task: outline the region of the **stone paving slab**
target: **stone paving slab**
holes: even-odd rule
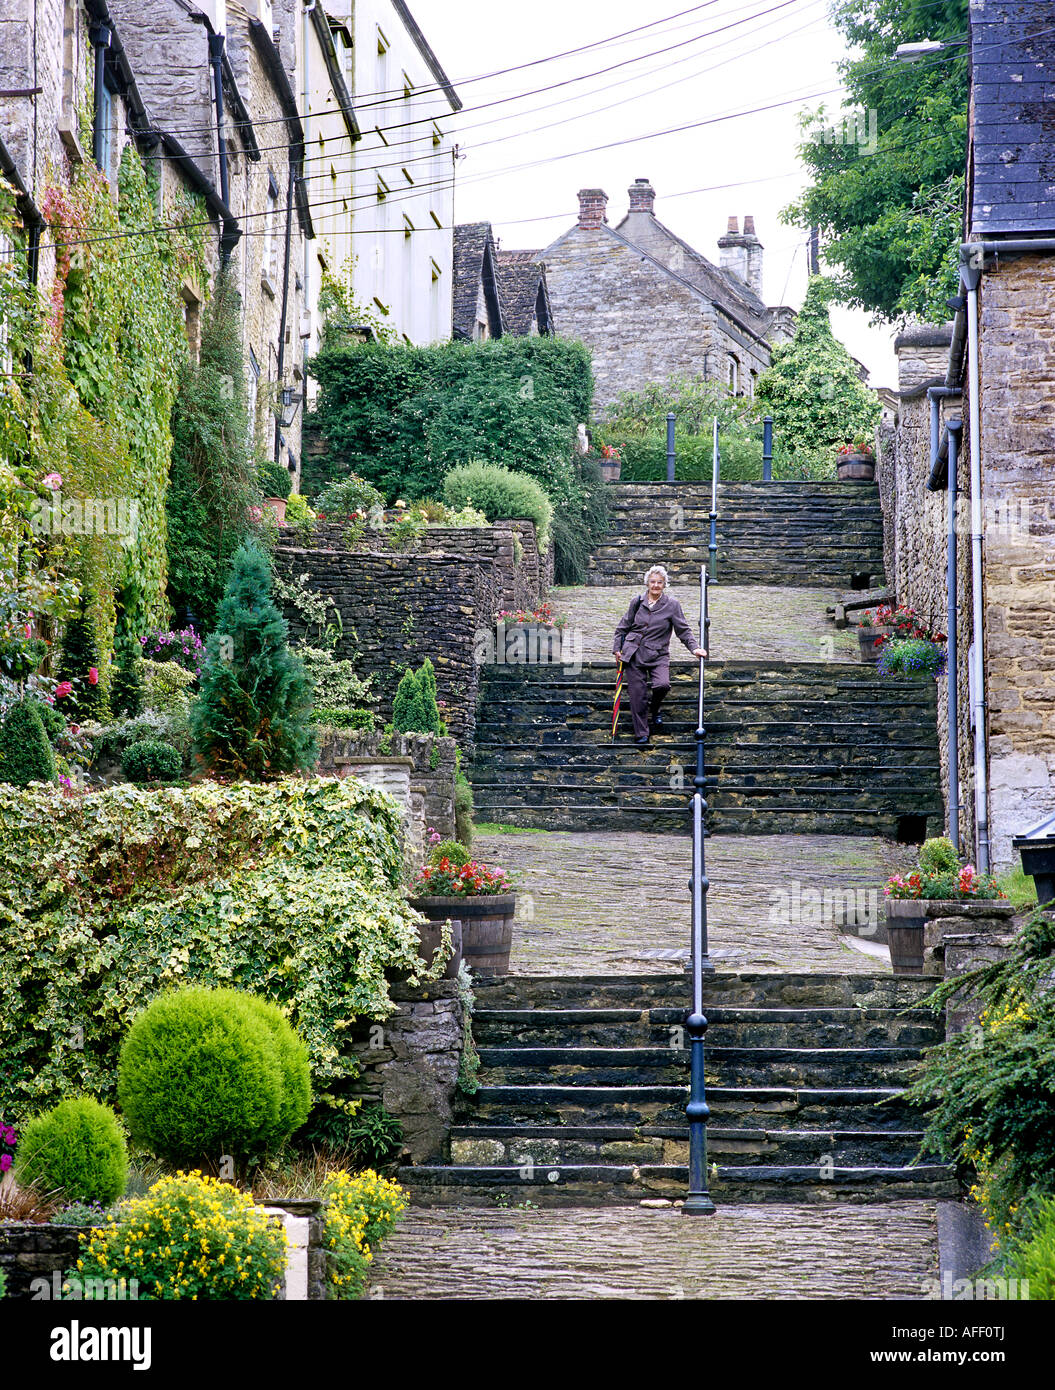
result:
[[[519,887],[510,968],[513,974],[583,975],[668,973],[687,952],[690,930],[691,837],[630,832],[501,832],[477,833],[472,850],[483,863],[507,869]],[[708,921],[712,959],[720,970],[875,974],[889,969],[888,955],[867,954],[851,946],[838,930],[837,917],[846,904],[843,891],[854,890],[853,907],[862,915],[884,913],[883,882],[912,857],[914,848],[871,837],[785,836],[714,836],[705,841],[705,866],[709,878]]]
[[[391,1299],[759,1299],[915,1300],[924,1297],[924,1282],[938,1277],[937,1208],[931,1200],[874,1205],[721,1207],[713,1217],[683,1217],[676,1207],[657,1210],[638,1207],[545,1210],[449,1208],[410,1208],[380,1250],[372,1272],[370,1296]]]
[[[716,584],[708,591],[711,622],[711,656],[716,660],[777,660],[791,662],[843,661],[861,665],[856,630],[836,630],[824,610],[838,601],[843,591],[762,586],[724,586]],[[566,615],[570,629],[582,632],[582,661],[611,660],[614,629],[641,587],[570,587],[550,589],[549,598],[556,616]],[[670,591],[678,598],[695,632],[699,626],[699,590],[673,584]],[[694,660],[676,636],[671,640],[671,660]]]

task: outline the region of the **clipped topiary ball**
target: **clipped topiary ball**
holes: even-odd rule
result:
[[[39,702],[29,699],[23,699],[13,704],[9,709],[0,728],[0,781],[23,788],[33,781],[54,781],[56,771],[53,751],[47,736]]]
[[[61,1190],[68,1201],[96,1202],[108,1207],[123,1195],[127,1178],[128,1166],[126,1142],[116,1115],[111,1108],[89,1097],[64,1100],[52,1110],[30,1120],[22,1130],[16,1155],[15,1174],[20,1185],[33,1185],[45,1192]]]
[[[122,773],[128,781],[136,784],[160,781],[171,781],[179,778],[182,772],[182,757],[175,747],[160,740],[146,739],[131,743],[126,749],[122,758]]]
[[[956,873],[960,867],[960,858],[951,840],[946,837],[935,837],[925,841],[920,850],[918,859],[920,870],[926,873]]]
[[[447,858],[453,867],[461,867],[472,859],[471,851],[464,844],[457,840],[444,840],[434,845],[429,855],[429,864],[436,867],[443,858]]]
[[[133,1141],[176,1165],[218,1167],[225,1155],[242,1161],[257,1156],[282,1137],[283,1114],[288,1116],[283,1055],[275,1039],[275,1030],[253,1006],[252,997],[236,990],[190,987],[158,997],[133,1023],[120,1052],[117,1094]]]
[[[245,1003],[265,1027],[269,1030],[277,1052],[283,1083],[283,1093],[276,1130],[266,1141],[271,1147],[280,1145],[307,1121],[312,1099],[308,1049],[277,1005],[258,996],[244,995]]]

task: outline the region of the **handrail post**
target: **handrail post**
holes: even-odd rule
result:
[[[710,1111],[706,1101],[704,1066],[704,1038],[709,1023],[703,1013],[703,974],[715,971],[708,954],[706,909],[709,884],[705,871],[704,844],[705,731],[703,722],[705,659],[699,662],[698,693],[698,717],[696,733],[696,772],[692,802],[693,824],[692,923],[692,1005],[685,1022],[690,1048],[690,1097],[686,1109],[689,1128],[689,1191],[681,1209],[683,1214],[714,1214],[716,1209],[707,1188],[707,1153],[706,1126]],[[709,652],[708,578],[706,567],[700,566],[700,646]]]
[[[713,423],[712,489],[710,518],[709,565],[709,577],[711,582],[716,581],[717,527],[717,495],[720,460],[718,419],[714,416]]]
[[[672,484],[675,480],[675,423],[676,417],[674,412],[668,412],[666,419],[667,425],[667,482]]]
[[[766,415],[763,421],[763,468],[762,481],[772,481],[773,417]]]

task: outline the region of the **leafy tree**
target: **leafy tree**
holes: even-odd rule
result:
[[[313,768],[318,755],[317,737],[311,719],[313,688],[301,661],[292,654],[287,644],[288,626],[271,597],[272,578],[268,559],[258,545],[249,540],[235,553],[231,575],[218,613],[216,627],[207,642],[206,664],[201,677],[201,692],[188,714],[195,750],[212,772],[264,781],[289,772]]]
[[[804,115],[802,126],[812,134],[799,148],[814,180],[798,202],[784,211],[785,220],[822,229],[826,262],[841,269],[835,282],[837,297],[846,304],[872,310],[880,321],[908,315],[939,323],[948,318],[947,298],[957,291],[957,249],[961,232],[968,83],[966,48],[957,48],[913,64],[896,61],[894,51],[902,43],[964,37],[968,22],[968,0],[838,0],[832,18],[857,56],[842,62],[841,71],[848,94],[847,107],[859,113],[859,121],[846,127],[845,112]],[[826,129],[834,139],[816,138]]]
[[[755,400],[773,414],[775,432],[779,433],[785,448],[794,456],[815,454],[872,433],[882,411],[876,394],[861,382],[855,361],[833,334],[827,305],[832,294],[831,282],[819,276],[812,278],[799,316],[795,338],[774,348],[771,366],[758,379]]]
[[[173,447],[166,504],[169,558],[168,595],[180,622],[191,620],[200,632],[212,628],[233,556],[248,531],[248,512],[258,495],[257,470],[248,445],[248,413],[240,327],[240,298],[228,275],[218,279],[213,298],[204,316],[199,359],[184,366],[172,415]]]

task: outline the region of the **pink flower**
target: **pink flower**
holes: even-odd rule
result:
[[[90,684],[94,686],[98,684],[99,677],[97,668],[93,666],[94,667],[89,668],[88,679]]]
[[[43,485],[54,491],[60,490],[62,486],[62,478],[58,473],[52,472],[45,476],[42,480]]]
[[[68,681],[63,681],[56,687],[55,694],[55,699],[60,699],[69,696],[72,692],[72,683]]]
[[[5,1172],[12,1167],[13,1160],[11,1156],[7,1154],[0,1155],[0,1170]]]

